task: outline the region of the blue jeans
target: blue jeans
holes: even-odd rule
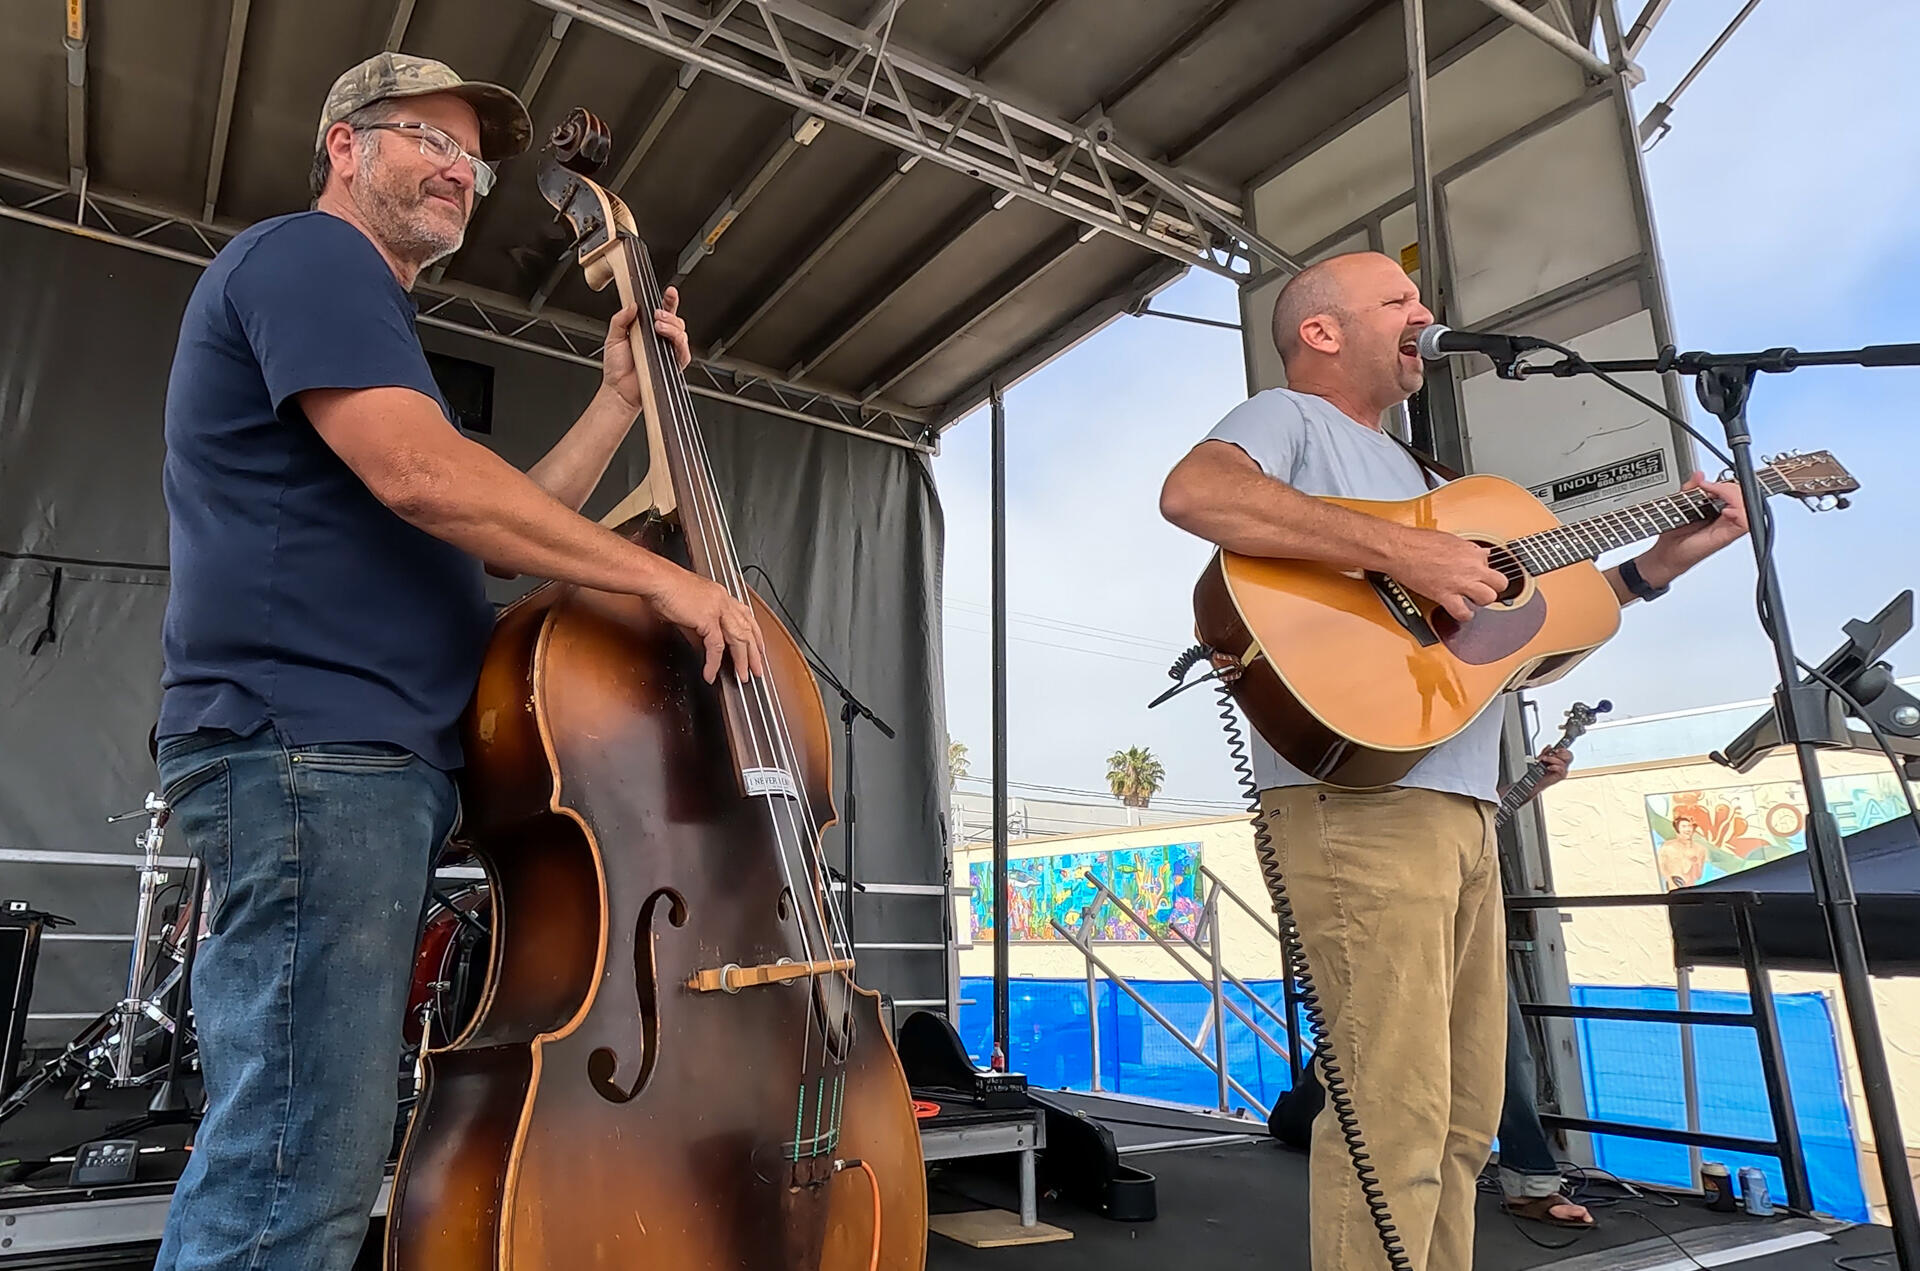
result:
[[[284,745],[271,728],[244,739],[216,730],[166,740],[157,755],[162,789],[172,808],[170,828],[205,865],[210,888],[209,933],[197,952],[191,989],[209,1105],[170,1211],[156,1271],[348,1271],[361,1249],[395,1129],[403,1017],[433,860],[455,824],[459,800],[450,777],[400,748],[381,744]]]
[[[1535,1075],[1527,1035],[1513,986],[1509,981],[1505,1096],[1498,1132],[1499,1175],[1504,1195],[1513,1199],[1553,1195],[1561,1189],[1562,1176],[1537,1112]]]

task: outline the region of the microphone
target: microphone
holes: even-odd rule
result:
[[[1441,361],[1450,355],[1483,354],[1498,363],[1510,363],[1524,352],[1548,347],[1544,341],[1531,336],[1461,331],[1438,324],[1431,324],[1421,330],[1417,338],[1417,353],[1425,361]]]

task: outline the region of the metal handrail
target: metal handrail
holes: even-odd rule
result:
[[[1202,865],[1199,872],[1209,880],[1217,891],[1225,894],[1231,899],[1269,935],[1277,941],[1281,940],[1281,935],[1276,926],[1268,922],[1266,918],[1227,884],[1207,866]]]
[[[1300,1036],[1294,966],[1291,952],[1282,933],[1246,900],[1208,867],[1203,864],[1199,870],[1213,885],[1216,892],[1223,892],[1264,931],[1275,940],[1281,951],[1284,1019],[1242,984],[1238,985],[1257,1001],[1284,1026],[1288,1038],[1287,1057],[1291,1082],[1298,1083],[1304,1070],[1300,1058]]]
[[[1215,988],[1216,1020],[1219,1006],[1224,1006],[1277,1054],[1285,1059],[1287,1051],[1260,1027],[1249,1015],[1218,991],[1219,985],[1210,977],[1204,976],[1189,966],[1175,948],[1154,933],[1132,907],[1089,869],[1083,874],[1111,902],[1151,940],[1162,948],[1196,980]],[[1167,928],[1197,953],[1209,959],[1219,976],[1233,983],[1283,1025],[1285,1021],[1242,981],[1219,966],[1219,933],[1217,908],[1210,897],[1202,913],[1202,921],[1214,935],[1210,948],[1203,948],[1192,936],[1170,923]]]
[[[1186,1049],[1244,1098],[1264,1115],[1270,1110],[1222,1068],[1218,1067],[1171,1022],[1140,994],[1128,982],[1094,954],[1090,946],[1067,929],[1056,919],[1049,919],[1052,928],[1084,955],[1090,964],[1106,974],[1110,981],[1129,995],[1139,1007],[1166,1030]]]

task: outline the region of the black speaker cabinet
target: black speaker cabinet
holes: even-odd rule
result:
[[[24,917],[0,913],[0,1097],[12,1090],[18,1079],[29,1004],[44,920],[38,916]]]

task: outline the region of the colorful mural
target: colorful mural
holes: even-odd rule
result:
[[[1058,941],[1050,923],[1056,919],[1067,929],[1079,931],[1087,909],[1094,908],[1086,935],[1095,941],[1144,942],[1147,936],[1085,878],[1089,869],[1163,937],[1171,926],[1192,936],[1200,916],[1198,878],[1200,844],[1186,843],[1010,860],[1008,870],[1009,939],[1013,942]],[[992,940],[991,861],[971,862],[971,938],[975,943]]]
[[[1655,866],[1663,890],[1700,883],[1805,849],[1806,797],[1801,782],[1783,782],[1647,795],[1646,806]],[[1897,780],[1890,772],[1826,777],[1824,783],[1827,800],[1843,835],[1904,815],[1907,807]]]

